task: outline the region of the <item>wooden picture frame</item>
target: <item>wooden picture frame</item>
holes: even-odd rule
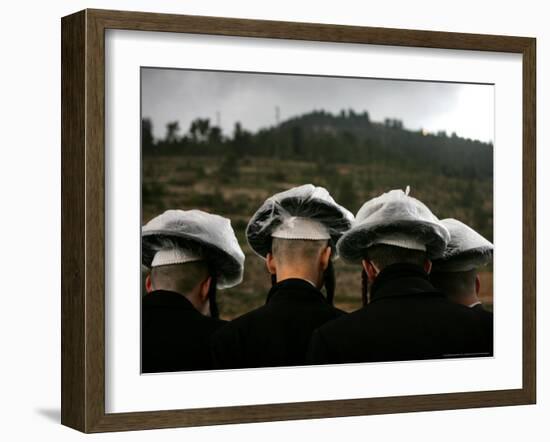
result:
[[[536,42],[534,38],[302,23],[99,10],[84,10],[62,19],[62,372],[62,424],[86,432],[96,432],[332,417],[527,404],[536,403],[535,285],[536,281],[536,72],[535,68]],[[154,31],[281,39],[517,53],[523,56],[523,292],[523,385],[519,389],[290,403],[109,414],[105,412],[105,165],[105,29]]]

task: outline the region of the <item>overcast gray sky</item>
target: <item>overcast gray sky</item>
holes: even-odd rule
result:
[[[402,120],[407,129],[424,129],[430,132],[445,131],[450,134],[454,132],[463,137],[494,142],[494,89],[492,85],[483,85],[352,78],[221,72],[144,68],[142,72],[142,116],[152,118],[155,138],[164,137],[166,124],[171,121],[179,120],[182,133],[186,132],[194,118],[209,118],[214,125],[219,122],[225,134],[230,134],[236,121],[240,121],[244,128],[253,131],[276,124],[276,107],[278,107],[281,121],[310,111],[323,109],[337,114],[342,109],[352,109],[356,112],[368,111],[372,121],[382,121],[386,118],[397,118]]]

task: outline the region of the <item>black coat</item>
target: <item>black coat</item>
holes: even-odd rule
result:
[[[493,342],[493,313],[485,309],[481,304],[477,304],[470,309],[477,314],[484,328],[486,334],[489,338],[491,343]]]
[[[288,279],[275,284],[270,291],[265,305],[242,316],[227,324],[214,334],[212,344],[214,363],[217,368],[240,368],[286,366],[304,365],[306,353],[312,331],[326,322],[342,315],[344,313],[328,304],[322,293],[308,282],[301,279]]]
[[[452,303],[431,285],[427,274],[419,267],[407,264],[396,264],[383,269],[374,282],[371,293],[371,302],[357,311],[326,324],[314,332],[308,353],[308,361],[313,364],[410,360],[474,356],[488,356],[492,354],[492,336],[488,337],[478,314],[468,307]]]
[[[148,373],[182,371],[193,370],[207,370],[212,368],[212,363],[209,344],[212,333],[225,322],[202,315],[183,295],[173,292],[160,290],[149,293],[142,298],[142,372]]]

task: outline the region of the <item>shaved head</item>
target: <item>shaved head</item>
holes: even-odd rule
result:
[[[367,248],[367,255],[365,258],[372,262],[381,270],[389,265],[401,263],[413,264],[422,267],[427,258],[426,252],[399,247],[391,245],[382,244],[378,244]]]
[[[198,261],[181,264],[166,265],[155,267],[151,270],[151,281],[154,289],[171,290],[183,294],[187,294],[193,290],[197,285],[205,280],[209,276],[208,265],[203,261]]]
[[[325,279],[324,271],[329,267],[332,250],[327,240],[312,240],[290,239],[273,238],[272,243],[272,250],[266,257],[266,265],[273,278],[276,278],[277,282],[285,279],[294,278],[304,279],[314,284],[317,288],[321,288]]]
[[[461,272],[432,272],[430,277],[434,286],[449,296],[457,298],[467,296],[475,292],[476,288],[477,269],[473,269],[473,270]]]
[[[277,260],[286,264],[299,263],[310,261],[317,260],[323,251],[328,245],[328,240],[303,240],[289,239],[273,238],[272,243],[272,254]]]

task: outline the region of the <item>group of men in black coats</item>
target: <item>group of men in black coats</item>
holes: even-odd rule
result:
[[[196,210],[170,210],[150,221],[142,230],[143,265],[148,271],[146,282],[147,293],[142,300],[142,373],[194,370],[227,369],[491,356],[493,352],[493,316],[479,303],[480,282],[477,269],[491,261],[493,245],[468,226],[454,219],[440,220],[421,202],[402,190],[393,190],[366,202],[355,216],[334,201],[326,189],[308,184],[269,197],[248,222],[246,234],[249,245],[264,261],[273,281],[264,305],[229,322],[218,319],[215,290],[235,286],[243,280],[244,256],[228,219]],[[336,283],[332,261],[339,256],[361,269],[363,307],[349,315],[333,306]]]

